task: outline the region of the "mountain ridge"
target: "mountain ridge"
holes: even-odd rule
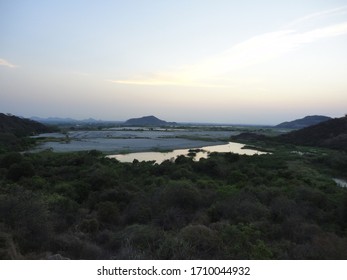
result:
[[[35,134],[43,133],[52,131],[52,129],[48,127],[43,124],[33,120],[16,116],[9,114],[0,113],[0,133],[11,133],[17,136],[27,136]]]
[[[302,118],[293,120],[294,121],[289,121],[283,122],[273,127],[276,127],[274,128],[293,129],[299,129],[313,125],[326,121],[331,119],[331,117],[320,115],[310,115]]]
[[[336,149],[343,150],[347,151],[347,116],[343,116],[345,117],[331,119],[320,123],[297,130],[278,136],[277,139],[283,142],[289,143],[297,145],[311,146],[315,146]]]
[[[71,118],[52,117],[44,118],[33,116],[34,117],[30,117],[30,119],[44,124],[54,124],[52,125],[61,124],[92,124],[105,123],[112,122],[114,121],[109,121],[99,120],[92,118],[85,119],[79,120]]]
[[[23,118],[9,114],[0,113],[0,156],[3,152],[16,151],[22,151],[28,149],[32,143],[28,137],[29,136],[36,135],[42,133],[54,132],[52,128],[48,127],[43,124],[29,119]]]
[[[136,126],[170,126],[177,125],[177,123],[175,122],[168,122],[160,119],[152,115],[148,116],[144,116],[139,118],[132,118],[125,121],[123,125]]]

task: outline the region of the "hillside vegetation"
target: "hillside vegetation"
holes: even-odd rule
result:
[[[338,187],[332,178],[347,179],[347,151],[312,147],[295,146],[291,142],[282,144],[276,137],[257,136],[246,134],[248,140],[256,144],[261,143],[265,149],[272,149],[270,154],[248,156],[229,153],[212,153],[209,158],[195,162],[189,157],[180,156],[174,162],[166,161],[159,165],[152,162],[123,163],[105,157],[101,152],[57,153],[46,151],[38,153],[19,153],[9,146],[0,151],[0,259],[54,259],[58,258],[79,259],[347,259],[347,188]],[[345,118],[328,121],[329,125],[319,124],[320,133],[313,126],[311,131],[321,141],[328,135],[333,138],[344,133]],[[282,136],[298,141],[309,136],[298,130],[299,136]],[[25,142],[27,138],[14,136]]]
[[[332,119],[324,122],[295,131],[279,136],[278,138],[280,141],[297,145],[316,146],[342,150],[347,151],[347,117],[346,117]]]
[[[317,124],[331,119],[332,118],[325,116],[315,115],[313,116],[307,116],[303,118],[294,120],[295,121],[290,121],[281,123],[275,126],[276,128],[289,129],[299,129]]]
[[[50,132],[52,131],[52,129],[42,124],[35,121],[11,115],[0,113],[0,151],[15,151],[22,150],[28,147],[33,141],[29,139],[23,137],[41,133]]]
[[[331,172],[347,177],[347,156],[339,153],[298,155],[285,150],[272,154],[257,156],[242,156],[235,154],[212,154],[210,159],[195,162],[181,155],[174,163],[167,161],[158,166],[148,162],[124,164],[104,157],[96,151],[82,153],[60,154],[49,152],[22,155],[17,153],[7,153],[0,156],[0,259],[45,259],[57,254],[65,258],[76,259],[347,259],[347,190],[336,186],[327,174]]]
[[[21,118],[12,115],[8,115],[1,113],[0,114],[0,133],[12,133],[17,136],[25,136],[32,135],[40,133],[50,132],[52,130],[51,129],[44,125],[38,122],[29,119]]]

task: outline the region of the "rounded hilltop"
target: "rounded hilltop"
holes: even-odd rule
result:
[[[152,115],[148,116],[144,116],[139,118],[132,118],[125,121],[123,125],[130,126],[168,126],[177,125],[177,123],[175,122],[168,122],[160,119]]]

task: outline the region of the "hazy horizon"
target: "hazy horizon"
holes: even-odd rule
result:
[[[101,119],[90,117],[81,119],[77,119],[69,117],[63,117],[51,116],[47,117],[33,116],[28,117],[20,116],[18,117],[22,117],[31,119],[36,120],[40,119],[44,120],[51,119],[58,119],[65,120],[70,119],[74,121],[86,121],[90,120],[103,122],[124,122],[128,120],[129,119]],[[268,126],[276,125],[280,124],[280,122],[268,124],[253,122],[255,123],[246,123],[224,122],[198,122],[186,120],[184,121],[177,122],[179,124],[209,124],[214,125],[212,124],[221,125],[250,125],[263,126],[261,125]],[[161,120],[169,122],[176,122],[175,120],[167,120],[157,116],[153,116]],[[149,116],[134,116],[131,118],[138,118],[147,117]],[[284,122],[297,120],[295,119],[289,119],[287,120],[282,121]],[[308,116],[305,116],[297,118],[300,119]]]
[[[201,1],[196,0],[178,1],[80,1],[48,1],[0,0],[0,112],[26,117],[54,117],[122,121],[130,118],[152,115],[167,121],[206,123],[255,124],[272,125],[310,115],[324,115],[332,117],[341,117],[346,114],[347,94],[346,66],[347,62],[347,1],[303,1],[295,0],[286,2],[272,1]]]

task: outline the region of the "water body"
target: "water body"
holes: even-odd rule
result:
[[[125,128],[112,129],[96,131],[70,131],[66,134],[58,133],[46,133],[35,137],[38,138],[54,138],[54,140],[41,143],[32,151],[38,151],[47,149],[51,149],[56,152],[88,151],[94,149],[109,153],[121,153],[125,151],[140,152],[154,150],[169,150],[191,148],[207,146],[214,142],[215,145],[225,143],[222,139],[228,139],[231,135],[235,135],[241,133],[238,131],[213,131],[189,129],[177,129],[163,130],[138,129],[130,130]]]
[[[159,164],[166,160],[174,161],[177,157],[181,155],[188,156],[190,149],[178,149],[171,152],[144,152],[124,154],[109,155],[108,158],[113,158],[118,160],[121,162],[133,162],[134,160],[143,161],[154,161]],[[208,146],[196,149],[197,151],[194,156],[194,160],[198,161],[202,158],[208,158],[209,153],[216,152],[231,152],[241,154],[249,155],[262,154],[266,154],[266,152],[261,152],[256,150],[250,149],[242,149],[246,145],[234,142],[230,142],[227,144],[211,146]]]
[[[333,179],[338,186],[342,187],[346,187],[347,189],[347,182],[341,179],[335,178],[333,178]]]
[[[119,139],[97,138],[90,139],[74,139],[67,142],[47,142],[40,145],[31,151],[39,151],[47,149],[51,149],[56,152],[67,152],[82,151],[97,150],[109,153],[118,153],[126,151],[146,151],[155,149],[158,150],[169,150],[181,148],[192,148],[205,146],[210,144],[210,141],[206,141],[192,140],[180,138],[166,139],[140,139],[135,139],[129,138]],[[218,141],[217,143],[222,143],[224,142]]]

